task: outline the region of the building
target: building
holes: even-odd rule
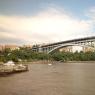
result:
[[[94,52],[95,50],[95,48],[89,47],[83,47],[83,51],[86,52],[90,52],[88,51]]]
[[[5,49],[16,50],[14,49],[19,49],[19,46],[15,45],[0,45],[0,51],[4,51]]]
[[[4,45],[0,45],[0,51],[2,51],[6,48],[5,47]]]
[[[5,45],[5,49],[9,49],[8,48],[11,50],[19,49],[19,46],[15,45]]]
[[[79,52],[81,51],[86,52],[90,52],[88,51],[94,52],[95,50],[95,48],[91,47],[87,47],[77,46],[67,46],[69,47],[65,47],[59,50],[60,52],[64,51],[65,52],[77,52],[75,51]]]
[[[59,49],[60,52],[72,52],[72,46],[69,46]]]

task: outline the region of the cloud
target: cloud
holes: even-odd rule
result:
[[[90,22],[91,22],[94,28],[95,24],[95,6],[90,8],[89,9],[86,13],[86,15],[88,18],[89,20],[90,18]]]
[[[88,16],[89,21],[92,26],[92,28],[91,28],[93,32],[93,35],[95,35],[95,6],[94,6],[90,8],[89,8],[87,12],[86,13],[87,18]]]
[[[93,35],[92,28],[92,22],[91,24],[90,20],[83,20],[77,19],[72,16],[66,12],[64,11],[58,10],[55,8],[48,8],[47,10],[40,12],[37,15],[28,17],[24,16],[8,16],[0,15],[0,40],[7,39],[9,40],[9,44],[10,42],[10,40],[15,39],[16,41],[13,41],[16,43],[17,40],[17,45],[19,41],[22,45],[22,42],[26,44],[44,43],[51,43],[53,42],[66,40],[76,38],[87,36]],[[7,42],[8,44],[8,41]]]
[[[87,13],[87,16],[94,20],[95,23],[95,7],[92,7],[92,9],[91,7]]]

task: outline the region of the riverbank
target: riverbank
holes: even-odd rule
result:
[[[45,60],[34,60],[36,61],[24,62],[14,62],[17,64],[25,64],[23,65],[32,64],[49,64],[49,63],[53,64],[58,63],[95,63],[95,61],[63,61],[65,62],[61,61],[57,61]],[[2,62],[0,62],[0,65],[5,64]]]
[[[95,63],[95,61],[65,61],[67,62],[63,62],[66,63]]]
[[[62,63],[95,63],[95,61],[64,61],[66,62],[61,61],[57,61],[45,60],[35,60],[37,61],[25,62],[21,62],[24,64],[49,64]]]

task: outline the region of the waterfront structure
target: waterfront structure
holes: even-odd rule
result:
[[[32,50],[37,52],[51,53],[62,48],[67,48],[71,46],[72,47],[72,46],[81,46],[82,48],[84,48],[83,50],[87,51],[87,48],[91,47],[90,48],[93,48],[93,52],[95,48],[95,36],[92,36],[92,37],[78,38],[78,39],[72,39],[73,40],[61,41],[61,42],[57,42],[57,43],[46,44],[46,45],[36,45],[36,46],[32,47]],[[72,48],[69,49],[70,52],[72,52]],[[89,49],[88,49],[89,50]],[[91,49],[90,50],[91,50]]]

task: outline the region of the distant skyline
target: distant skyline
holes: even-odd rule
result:
[[[91,36],[95,36],[95,0],[0,0],[0,44],[36,44],[49,43],[62,41],[72,39]]]

